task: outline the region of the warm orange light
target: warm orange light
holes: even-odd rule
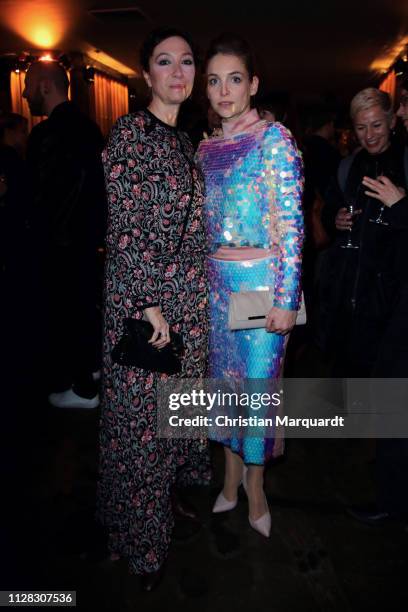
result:
[[[0,20],[10,29],[25,39],[33,46],[45,49],[54,48],[59,44],[66,33],[71,21],[73,12],[72,3],[70,0],[60,0],[56,3],[49,0],[20,0],[17,2],[10,2],[2,6],[2,12]]]
[[[44,54],[46,55],[42,55],[39,59],[39,61],[46,62],[50,62],[57,61],[49,54]]]
[[[59,41],[56,39],[60,37],[56,32],[51,31],[50,28],[40,26],[34,29],[30,32],[31,38],[31,42],[36,45],[40,47],[51,48],[55,46]]]
[[[131,77],[137,76],[137,73],[131,68],[123,64],[114,58],[102,51],[96,49],[90,45],[84,44],[84,49],[86,53],[91,59],[95,60],[116,71],[124,75]]]
[[[390,67],[394,63],[397,58],[404,50],[404,49],[408,43],[408,36],[403,36],[405,37],[399,39],[395,44],[390,47],[384,49],[382,55],[378,57],[374,60],[370,66],[370,70],[381,72],[387,72]]]

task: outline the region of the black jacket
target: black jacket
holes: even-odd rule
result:
[[[106,208],[101,152],[104,144],[102,135],[96,124],[83,114],[70,102],[64,102],[56,107],[46,120],[34,127],[29,137],[27,159],[31,177],[32,195],[32,205],[29,221],[35,244],[44,246],[49,250],[58,249],[85,250],[94,249],[103,243],[105,230]]]
[[[364,194],[365,189],[361,182],[364,175],[374,177],[384,173],[395,183],[406,188],[403,163],[403,149],[394,145],[379,155],[370,155],[363,149],[354,157],[343,193],[334,179],[326,195],[326,205],[321,218],[328,231],[335,234],[335,241],[325,254],[319,285],[319,313],[317,321],[317,343],[325,350],[343,343],[347,337],[352,346],[352,353],[371,352],[370,359],[374,354],[401,291],[403,270],[400,266],[398,245],[403,231],[402,223],[405,213],[402,203],[396,210],[385,208],[382,219],[389,225],[379,225],[371,221],[379,216],[380,203]],[[341,247],[348,239],[348,232],[336,232],[334,226],[335,217],[339,209],[351,203],[363,213],[355,218],[352,235],[353,241],[360,248],[348,250]]]

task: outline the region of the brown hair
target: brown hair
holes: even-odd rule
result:
[[[211,59],[218,54],[231,55],[239,57],[243,62],[247,70],[250,79],[252,80],[256,72],[255,69],[255,60],[251,49],[248,43],[244,38],[232,33],[223,33],[211,41],[205,57],[205,69],[207,69],[208,64]]]

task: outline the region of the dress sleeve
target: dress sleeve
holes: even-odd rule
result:
[[[118,280],[117,289],[130,316],[145,308],[159,305],[160,301],[157,288],[158,284],[159,269],[155,255],[155,240],[158,234],[155,230],[157,211],[151,205],[149,194],[149,181],[145,175],[144,148],[136,118],[132,123],[127,115],[119,119],[113,128],[102,157],[104,165],[105,182],[109,207],[107,241],[108,256],[115,259],[115,271]]]
[[[304,184],[302,159],[291,134],[285,127],[279,124],[274,124],[267,129],[265,140],[266,179],[267,183],[270,214],[270,225],[271,249],[276,256],[274,307],[290,310],[296,310],[299,304],[301,289],[300,285],[304,224],[302,205],[303,183]]]

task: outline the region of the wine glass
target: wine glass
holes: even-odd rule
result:
[[[388,222],[384,221],[383,217],[384,209],[385,211],[385,206],[382,202],[377,216],[378,217],[373,218],[369,218],[370,223],[375,223],[379,225],[388,226],[389,224]]]
[[[385,208],[385,204],[381,203],[378,213],[378,215],[374,218],[369,218],[369,222],[374,223],[379,225],[388,226],[389,224],[388,222],[383,219],[383,215]],[[379,171],[378,164],[378,162],[376,162],[376,173],[375,171],[376,180],[378,180],[378,177],[385,173]],[[390,179],[391,181],[391,177],[389,177]]]
[[[347,243],[341,245],[341,248],[348,249],[359,249],[359,245],[354,244],[352,240],[352,236],[353,226],[351,226],[348,231],[349,232],[348,237]],[[351,202],[347,207],[347,212],[352,215],[352,218],[356,213],[355,208],[353,204]]]

